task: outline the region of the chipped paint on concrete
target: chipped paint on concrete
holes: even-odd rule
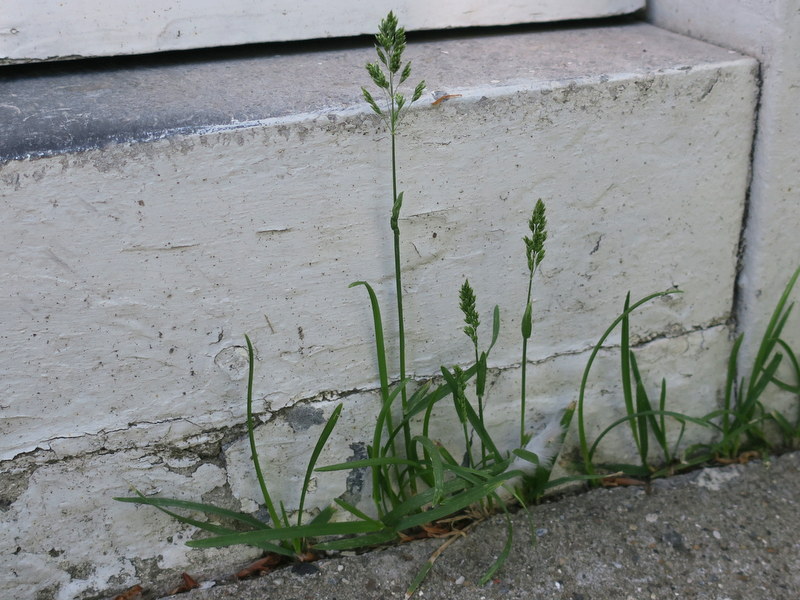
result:
[[[197,500],[202,494],[225,485],[225,471],[218,466],[198,460],[190,472],[172,468],[160,450],[154,447],[150,452],[128,451],[109,454],[103,453],[60,461],[48,461],[29,469],[27,487],[2,514],[2,528],[11,534],[0,539],[0,553],[5,567],[2,582],[3,595],[10,598],[51,598],[55,600],[68,600],[99,595],[111,586],[124,587],[124,582],[153,576],[160,571],[160,581],[178,577],[189,561],[212,569],[221,559],[243,561],[256,554],[252,550],[240,549],[194,552],[183,543],[194,536],[196,529],[181,526],[157,511],[111,501],[112,496],[131,495],[131,485],[146,495],[166,494]],[[152,562],[153,569],[146,573],[141,572],[141,566]]]
[[[720,491],[721,487],[735,480],[740,477],[745,468],[741,465],[732,465],[725,469],[714,469],[708,468],[702,470],[694,482],[696,486],[713,491]]]

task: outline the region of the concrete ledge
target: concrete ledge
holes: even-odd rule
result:
[[[0,108],[4,114],[0,243],[5,254],[1,369],[5,374],[0,430],[3,477],[14,478],[3,498],[2,527],[18,533],[0,545],[10,575],[0,588],[8,597],[72,598],[222,560],[220,553],[188,551],[181,542],[193,533],[150,511],[112,504],[109,497],[126,493],[129,482],[144,491],[252,508],[241,442],[245,368],[241,336],[249,332],[257,348],[256,397],[263,438],[284,440],[264,448],[264,458],[278,466],[303,460],[319,421],[338,399],[346,406],[330,457],[355,455],[368,430],[376,381],[370,314],[364,293],[346,287],[357,278],[373,282],[384,304],[387,329],[392,322],[385,131],[358,98],[369,50],[351,50],[64,75],[2,82]],[[736,265],[757,90],[755,60],[642,24],[429,42],[408,48],[417,76],[430,86],[462,97],[433,107],[428,99],[409,113],[400,142],[410,369],[422,379],[469,356],[457,309],[457,287],[469,276],[485,324],[497,302],[504,324],[492,361],[499,406],[510,405],[519,363],[519,326],[526,283],[521,236],[536,197],[548,202],[550,229],[547,258],[537,284],[532,362],[530,428],[537,431],[575,396],[587,350],[621,309],[628,288],[637,297],[676,285],[686,293],[656,303],[634,320],[642,358],[656,377],[676,373],[675,411],[712,407],[723,380]],[[607,420],[616,379],[612,368],[599,370],[589,411],[598,429]],[[341,478],[318,482],[315,503],[355,490]],[[498,437],[512,440],[517,426],[500,418]],[[605,450],[620,458],[631,450],[621,438]],[[274,483],[291,510],[292,483]]]
[[[352,48],[343,50],[273,55],[237,50],[218,51],[225,59],[166,63],[158,61],[120,68],[110,66],[42,65],[43,75],[4,77],[0,85],[0,162],[96,149],[110,144],[153,141],[160,138],[294,122],[319,114],[338,114],[345,110],[364,111],[359,87],[366,83],[363,65],[374,58],[372,49]],[[427,79],[429,90],[469,91],[474,95],[500,95],[519,90],[583,83],[610,77],[634,79],[671,69],[693,68],[742,58],[709,45],[671,35],[644,25],[631,25],[476,37],[458,36],[438,42],[412,44],[408,51],[415,73]]]

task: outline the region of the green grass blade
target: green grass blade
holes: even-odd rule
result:
[[[328,523],[335,513],[336,511],[333,506],[329,505],[324,509],[317,514],[310,522],[310,524],[319,524]]]
[[[486,378],[488,369],[487,364],[487,352],[482,352],[477,362],[476,381],[476,394],[480,399],[485,395]]]
[[[408,411],[404,419],[409,420],[418,414],[426,410],[431,404],[435,404],[449,396],[452,391],[448,383],[443,383],[419,398],[415,404],[409,403]],[[475,376],[477,371],[477,365],[473,364],[467,369],[462,372],[462,379],[465,383]]]
[[[366,288],[370,300],[373,319],[375,342],[381,392],[383,403],[387,401],[389,397],[389,385],[384,336],[380,306],[375,293],[370,284],[364,281],[358,281],[350,284],[349,287],[362,286]],[[381,447],[378,443],[375,447]]]
[[[621,322],[620,349],[621,373],[621,379],[623,396],[626,413],[629,415],[635,412],[631,382],[631,364],[630,349],[629,320],[630,292],[628,292],[625,299]],[[639,438],[639,433],[636,427],[636,423],[632,420],[629,423],[632,436],[638,451],[641,455],[641,446]]]
[[[287,528],[291,527],[291,524],[289,520],[287,511],[286,511],[284,503],[281,501],[279,504],[280,506],[283,525],[283,528]]]
[[[434,559],[428,559],[418,571],[414,578],[406,589],[405,598],[411,598],[415,592],[427,576],[434,565]]]
[[[269,528],[266,524],[246,514],[227,510],[212,505],[161,498],[146,498],[140,491],[133,489],[140,496],[136,498],[113,498],[119,501],[150,505],[181,523],[203,530],[220,535],[238,533],[233,529],[183,516],[163,507],[170,506],[177,508],[186,509],[236,520],[256,527],[260,529]],[[265,542],[253,545],[265,551],[279,554],[290,557],[295,556],[293,552],[281,546]]]
[[[336,550],[336,551],[357,549],[375,546],[395,541],[398,537],[397,533],[393,530],[386,530],[375,533],[363,535],[357,537],[327,541],[314,544],[314,548],[320,550]]]
[[[684,414],[671,411],[659,411],[651,410],[640,413],[636,412],[631,415],[627,415],[618,419],[604,429],[601,433],[595,440],[588,452],[590,462],[599,444],[605,436],[618,426],[630,420],[637,419],[642,416],[657,415],[663,414],[674,418],[681,421],[690,422],[705,428],[714,426],[705,419],[695,418]]]
[[[753,381],[762,370],[775,346],[777,339],[781,337],[782,330],[791,311],[792,306],[785,310],[786,304],[800,274],[800,268],[799,266],[788,282],[774,310],[761,341],[758,351],[754,360],[753,369],[751,375],[751,380],[747,395],[749,397],[753,394],[756,385]]]
[[[639,371],[634,352],[630,350],[630,364],[634,377],[636,390],[635,393],[635,402],[636,412],[640,413],[653,410],[648,397]],[[638,432],[638,438],[639,450],[642,466],[647,467],[649,454],[649,440],[648,419],[648,415],[642,415],[636,421],[636,428]],[[649,418],[654,418],[651,414]]]
[[[672,458],[667,437],[666,415],[663,414],[666,404],[666,379],[662,378],[661,383],[658,409],[661,413],[656,420],[655,414],[648,417],[653,435],[661,448],[665,463],[670,463]],[[682,425],[681,438],[685,429],[685,421],[679,421]]]
[[[783,355],[777,352],[765,367],[764,366],[758,376],[752,375],[746,398],[746,401],[742,403],[741,410],[746,416],[751,416],[757,405],[761,396],[766,388],[773,379],[782,361]]]
[[[383,457],[371,458],[352,461],[319,467],[314,470],[318,472],[325,472],[347,470],[370,467],[370,468],[387,466],[392,465],[418,465],[418,462],[407,459],[385,456]]]
[[[467,507],[480,501],[495,491],[506,480],[523,475],[518,471],[509,471],[491,479],[481,485],[470,488],[448,499],[440,505],[430,510],[405,517],[398,522],[397,529],[403,530],[422,525],[454,514]]]
[[[431,381],[426,381],[412,393],[408,401],[408,411],[411,412],[415,410],[418,404],[420,404],[424,407],[428,404],[426,399],[431,386]],[[417,410],[416,414],[421,411]],[[446,397],[445,393],[442,397]]]
[[[340,498],[335,498],[334,502],[346,511],[356,517],[360,520],[366,522],[372,522],[378,525],[382,526],[379,521],[372,518],[367,515],[362,511],[358,509],[353,505],[345,501]]]
[[[741,334],[736,338],[729,357],[726,378],[725,392],[723,403],[722,428],[723,432],[728,432],[732,426],[730,418],[734,400],[735,385],[737,378],[737,366],[740,349],[745,335]]]
[[[442,366],[441,369],[442,374],[449,387],[454,400],[454,405],[459,422],[464,423],[466,422],[466,416],[464,413],[463,404],[459,402],[458,397],[459,397],[460,387],[458,380],[456,378],[446,367]]]
[[[250,545],[267,541],[289,540],[320,537],[332,535],[347,535],[376,532],[383,525],[377,521],[359,522],[348,522],[313,524],[275,529],[263,530],[224,535],[191,541],[186,545],[199,548],[224,547],[243,544]]]
[[[442,458],[435,444],[428,438],[421,436],[416,436],[412,439],[412,443],[418,443],[423,446],[430,461],[430,467],[433,477],[433,485],[434,495],[432,501],[433,506],[439,505],[444,497],[444,471]]]
[[[504,564],[510,554],[513,543],[513,523],[506,507],[504,503],[499,503],[503,510],[506,522],[507,537],[503,548],[493,563],[480,579],[479,584],[484,586]]]
[[[309,484],[317,461],[338,420],[342,410],[343,406],[340,402],[336,407],[327,422],[314,448],[307,466],[299,503],[297,524],[299,527],[302,523],[302,516]]]
[[[395,530],[399,530],[398,524],[409,515],[415,514],[432,501],[434,494],[433,489],[428,489],[417,494],[396,505],[392,510],[384,515],[381,520],[387,527]],[[469,486],[467,482],[460,480],[453,480],[445,482],[444,487],[445,495],[455,494],[462,491]]]
[[[661,414],[657,425],[655,421],[655,417],[651,417],[652,428],[656,435],[657,439],[668,455],[666,432],[666,416]],[[662,411],[666,410],[666,379],[662,377],[659,398],[659,410]]]
[[[534,453],[523,448],[519,448],[512,450],[512,454],[513,454],[533,464],[538,466],[540,464],[540,460],[537,454]]]
[[[675,443],[672,450],[668,455],[668,462],[673,462],[675,458],[678,454],[678,450],[682,442],[686,429],[686,422],[682,420],[677,420],[680,424],[680,430]]]
[[[265,504],[271,519],[276,526],[280,523],[277,512],[270,496],[262,470],[259,459],[255,442],[252,405],[253,389],[254,363],[254,350],[249,336],[245,335],[247,347],[249,368],[248,369],[247,400],[247,428],[252,460],[259,485]]]
[[[463,467],[457,464],[449,463],[445,463],[444,467],[447,471],[451,472],[457,477],[466,481],[469,485],[473,486],[478,485],[486,481],[495,475],[496,473],[480,469],[467,467]]]
[[[500,313],[499,306],[495,305],[493,312],[492,336],[490,345],[487,351],[487,356],[491,350],[494,346],[498,338],[500,329]]]
[[[182,509],[194,511],[225,518],[237,521],[258,529],[269,529],[269,525],[247,514],[221,508],[213,505],[182,500],[154,497],[147,497],[143,496],[137,497],[115,497],[114,500],[118,501],[153,506],[159,508],[166,507]]]
[[[791,444],[791,440],[797,437],[798,433],[795,428],[786,418],[786,417],[777,411],[773,411],[770,415],[770,417],[778,426],[784,438],[784,442],[787,446]]]
[[[791,368],[794,373],[797,384],[793,386],[777,378],[777,376],[773,377],[772,382],[782,389],[791,393],[798,394],[800,395],[800,363],[793,349],[782,339],[778,339],[777,342],[783,350],[785,355],[791,364]]]
[[[390,393],[384,336],[380,306],[373,288],[366,281],[358,281],[350,284],[349,288],[361,285],[366,288],[370,300],[373,318],[375,342],[381,393],[381,410],[373,431],[373,442],[371,447],[374,453],[380,453],[382,446],[382,438],[385,426],[390,432],[393,428],[391,407],[392,399]],[[383,493],[391,488],[389,481],[389,474],[381,469],[372,468],[373,500],[379,514],[383,512]],[[392,455],[397,456],[393,438],[390,445]],[[377,455],[370,458],[378,458]]]
[[[295,554],[299,555],[303,552],[304,546],[304,541],[302,538],[292,537],[285,540],[292,548]],[[288,529],[292,527],[283,501],[279,502],[283,523],[283,529]]]
[[[583,463],[582,467],[590,476],[593,472],[584,416],[586,389],[592,365],[603,344],[625,315],[620,315],[615,320],[605,331],[593,348],[584,371],[579,389],[579,396],[577,406],[578,427],[579,447]],[[627,312],[631,313],[640,306],[656,298],[676,293],[683,293],[679,290],[668,290],[648,295],[630,306]]]
[[[502,462],[503,458],[492,438],[486,429],[483,422],[469,403],[465,403],[464,409],[466,416],[475,432],[478,436],[484,446],[493,456],[495,462]]]
[[[393,428],[389,430],[380,455],[381,456],[388,454],[396,455],[395,442],[398,435],[403,432],[409,421],[408,417],[403,419],[401,422]],[[401,391],[411,380],[405,380],[398,383],[391,392],[389,396],[388,402],[384,403],[378,417],[381,422],[386,422],[386,413],[391,410],[397,397]],[[424,389],[428,387],[428,382],[420,388]],[[413,399],[419,390],[412,394]]]

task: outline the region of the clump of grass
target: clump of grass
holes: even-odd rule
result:
[[[373,500],[379,520],[387,526],[387,531],[377,536],[370,534],[352,539],[324,542],[316,547],[326,549],[351,548],[381,540],[395,533],[449,516],[476,504],[484,509],[506,508],[499,492],[501,487],[508,487],[512,496],[519,493],[509,483],[526,476],[525,470],[511,467],[520,456],[501,451],[485,425],[485,397],[489,355],[498,338],[500,323],[499,309],[496,305],[493,312],[491,342],[483,351],[479,343],[480,320],[475,292],[467,279],[459,289],[459,306],[464,316],[464,332],[471,344],[473,361],[469,366],[441,366],[442,384],[423,383],[408,395],[412,386],[406,370],[405,357],[406,346],[402,297],[399,218],[404,196],[397,188],[397,165],[396,154],[398,126],[408,105],[395,86],[411,76],[410,62],[402,66],[402,51],[405,47],[405,36],[391,13],[381,25],[376,41],[377,62],[367,64],[368,74],[384,97],[380,104],[366,88],[362,89],[365,100],[385,124],[390,135],[392,196],[390,224],[394,240],[395,290],[398,320],[397,331],[399,382],[390,382],[387,348],[380,303],[374,290],[368,282],[360,281],[352,285],[365,287],[370,301],[381,395],[381,409],[373,429],[373,440],[366,460],[327,466],[323,470],[371,467],[373,475]],[[531,333],[531,294],[533,277],[545,254],[546,227],[545,208],[541,200],[536,203],[529,222],[530,237],[524,237],[528,266],[528,293],[523,328],[523,353]],[[463,437],[463,447],[458,451],[448,450],[431,429],[431,416],[448,397],[452,400],[452,408]],[[522,455],[523,460],[534,461],[544,489],[550,470],[532,451]],[[504,551],[484,575],[484,581],[500,566],[507,555]],[[414,88],[411,103],[419,98],[424,88],[422,81]],[[525,409],[524,374],[521,417]],[[528,439],[521,424],[521,438]],[[474,390],[475,402],[470,399],[470,390]]]
[[[276,505],[269,491],[266,477],[258,455],[254,434],[254,421],[252,408],[254,367],[255,363],[253,347],[249,337],[245,335],[249,362],[247,390],[247,417],[246,424],[254,472],[263,498],[263,504],[269,516],[269,521],[262,521],[248,514],[223,509],[214,505],[166,498],[148,497],[135,489],[137,496],[113,498],[118,501],[153,506],[182,523],[216,534],[214,538],[186,542],[188,546],[203,547],[219,547],[238,544],[247,544],[289,558],[297,558],[309,551],[309,539],[325,535],[343,535],[361,533],[364,529],[361,523],[330,523],[334,510],[330,507],[320,512],[307,524],[303,523],[305,499],[316,463],[342,412],[342,404],[337,405],[324,427],[311,454],[304,477],[296,522],[290,519],[282,502]],[[204,514],[207,520],[200,520],[180,515],[169,509],[181,509]],[[232,524],[224,525],[214,522],[221,520]]]
[[[615,471],[645,479],[664,476],[705,463],[720,462],[726,463],[756,454],[760,455],[774,451],[779,447],[766,432],[765,425],[773,422],[782,434],[784,447],[795,448],[800,440],[800,363],[795,352],[781,336],[794,306],[788,300],[800,274],[799,267],[789,279],[767,325],[747,377],[738,378],[737,373],[744,333],[736,338],[728,360],[725,388],[722,407],[705,415],[693,416],[667,409],[667,387],[665,379],[661,383],[658,403],[655,407],[649,397],[630,342],[629,318],[635,309],[656,298],[678,292],[674,290],[653,294],[631,305],[628,293],[623,311],[605,332],[591,353],[580,387],[578,406],[578,429],[582,468],[588,475],[595,475],[599,467],[606,473]],[[621,328],[621,384],[625,416],[609,424],[590,444],[587,437],[584,413],[586,387],[592,364],[602,345],[618,324]],[[596,464],[594,458],[599,445],[608,434],[627,424],[639,457],[639,464]],[[771,384],[798,396],[798,403],[794,422],[778,410],[767,411],[761,399]],[[680,448],[688,424],[711,430],[715,436],[711,442]],[[785,357],[788,361],[790,374],[796,383],[785,382],[776,375]],[[670,445],[667,433],[668,419],[676,423],[679,429],[676,441]],[[651,453],[651,441],[656,441],[659,456],[654,459]]]
[[[761,398],[771,384],[796,395],[800,401],[800,364],[794,351],[781,337],[795,303],[787,304],[800,273],[799,267],[789,279],[778,301],[765,330],[747,376],[738,377],[739,354],[745,334],[740,334],[735,341],[728,363],[725,392],[722,408],[707,415],[706,420],[718,422],[720,439],[707,449],[715,456],[731,460],[743,452],[768,452],[774,447],[763,427],[768,421],[778,425],[784,437],[784,443],[791,448],[800,438],[800,402],[795,422],[791,423],[786,416],[777,411],[767,412]],[[788,359],[790,368],[796,383],[792,385],[779,379],[777,374],[784,358]]]
[[[255,356],[250,339],[246,337],[249,363],[247,394],[247,429],[254,471],[269,519],[264,522],[246,514],[229,511],[207,504],[138,495],[117,500],[153,506],[182,522],[210,532],[214,536],[189,542],[190,547],[206,548],[245,544],[288,557],[300,557],[311,551],[319,552],[369,547],[397,540],[432,527],[434,522],[468,510],[474,515],[500,509],[508,518],[507,497],[523,502],[540,497],[549,488],[551,468],[574,411],[569,408],[553,430],[548,430],[545,456],[525,431],[527,344],[532,334],[532,287],[535,274],[544,258],[547,235],[544,202],[537,200],[528,223],[529,235],[523,238],[527,262],[527,295],[522,324],[523,348],[520,418],[520,446],[511,453],[500,449],[485,425],[486,409],[485,397],[489,355],[499,336],[500,311],[494,306],[489,346],[482,350],[479,341],[480,318],[474,291],[467,279],[459,290],[459,307],[464,316],[464,332],[472,346],[472,363],[468,366],[441,367],[442,382],[413,383],[407,372],[400,242],[400,217],[405,193],[398,190],[397,139],[400,125],[411,105],[421,97],[426,85],[420,80],[407,98],[401,90],[411,75],[411,63],[402,60],[406,44],[405,32],[392,12],[381,23],[375,39],[376,61],[365,65],[370,79],[377,88],[376,95],[362,87],[363,99],[386,126],[390,139],[391,172],[390,225],[393,235],[395,296],[397,312],[396,336],[398,364],[391,369],[380,303],[374,288],[366,281],[355,281],[350,287],[364,287],[370,301],[380,393],[380,405],[366,459],[321,467],[316,465],[343,409],[338,404],[316,443],[306,469],[296,519],[290,519],[285,506],[271,494],[255,443],[252,403]],[[305,498],[313,472],[370,468],[372,476],[372,498],[376,516],[372,516],[340,498],[307,523],[303,521]],[[463,434],[463,449],[447,449],[440,441],[444,432],[431,431],[434,410],[447,410],[446,399],[452,399],[452,408]],[[507,517],[508,537],[504,548],[483,576],[484,583],[501,567],[510,552],[513,529]],[[408,590],[409,595],[423,581],[435,558],[424,565]],[[205,514],[205,521],[183,516],[170,509],[182,509]],[[332,522],[336,510],[349,514],[349,520]],[[226,527],[213,521],[220,518],[236,523]],[[399,372],[399,380],[390,381],[390,372]]]
[[[680,465],[679,448],[688,422],[703,427],[711,427],[706,421],[667,409],[667,380],[662,379],[660,387],[658,405],[654,407],[646,390],[645,382],[640,372],[635,354],[630,343],[630,316],[636,309],[658,298],[682,292],[676,289],[650,294],[631,305],[629,292],[626,296],[623,311],[607,329],[594,347],[586,366],[580,386],[578,405],[578,434],[583,470],[590,475],[595,475],[599,467],[605,472],[619,471],[625,474],[643,478],[651,478],[675,471]],[[603,344],[619,324],[620,328],[620,376],[625,415],[608,425],[590,444],[587,437],[584,412],[587,385],[593,363]],[[619,463],[599,465],[595,463],[595,454],[602,440],[610,433],[624,424],[628,427],[640,460],[639,464]],[[679,427],[677,441],[672,445],[668,438],[667,418],[675,421]],[[656,442],[661,456],[654,461],[651,452],[651,438]]]

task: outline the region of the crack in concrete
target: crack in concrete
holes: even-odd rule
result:
[[[132,422],[125,427],[72,436],[56,436],[40,443],[47,446],[16,454],[11,458],[0,462],[0,470],[5,470],[6,466],[19,461],[25,457],[31,457],[38,465],[47,464],[78,457],[91,457],[135,450],[144,450],[148,452],[168,452],[177,450],[209,456],[207,452],[194,452],[210,444],[222,448],[246,435],[246,422],[207,428],[183,416],[170,419]],[[132,441],[112,448],[102,447],[81,452],[59,454],[49,446],[53,443],[63,440],[68,441],[103,437],[126,432],[139,428],[182,422],[197,428],[198,432],[165,444],[160,442],[152,443]],[[325,390],[306,398],[299,399],[288,406],[272,411],[254,412],[254,416],[259,422],[256,426],[278,418],[291,423],[291,415],[300,406],[310,406],[322,402],[337,402],[356,394],[377,394],[380,390],[379,385],[343,390]],[[664,331],[648,333],[636,338],[630,347],[638,348],[656,341],[673,339],[699,332],[704,332],[717,327],[731,325],[729,317],[721,317],[710,322],[689,328],[668,328]],[[541,359],[529,360],[527,364],[542,365],[561,358],[589,353],[595,348],[591,346],[560,351]],[[437,373],[424,374],[414,374],[411,381],[417,385],[439,378]],[[490,367],[489,371],[494,375],[519,368],[521,363],[517,362],[506,365]],[[618,348],[620,344],[604,344],[601,349],[612,350]],[[393,380],[389,385],[396,385],[399,381]],[[50,453],[50,458],[43,457]],[[192,443],[193,438],[198,441]]]
[[[736,266],[733,284],[732,299],[729,319],[732,332],[735,336],[741,334],[740,325],[744,320],[745,303],[743,297],[745,287],[742,283],[744,264],[747,247],[747,232],[750,219],[750,209],[752,202],[754,171],[754,163],[757,143],[759,138],[759,122],[763,99],[764,76],[761,62],[757,62],[754,75],[756,86],[756,91],[750,152],[748,159],[749,170],[740,227],[736,260]]]

